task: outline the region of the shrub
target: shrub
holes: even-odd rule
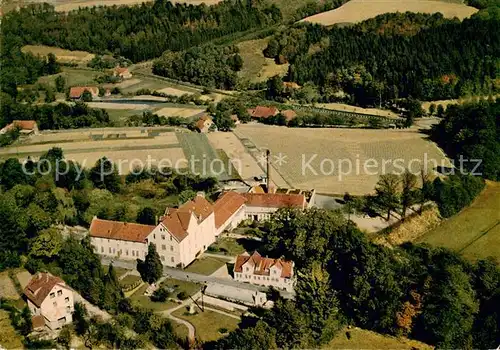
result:
[[[182,291],[177,294],[178,299],[182,300],[186,300],[189,296],[185,291]]]
[[[166,288],[162,287],[154,291],[154,292],[151,297],[151,301],[156,302],[165,302],[170,295],[169,291]]]

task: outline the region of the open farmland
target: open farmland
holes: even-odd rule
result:
[[[0,149],[0,159],[5,159],[11,157],[25,159],[29,156],[37,158],[52,147],[59,147],[63,149],[66,158],[77,162],[87,168],[92,167],[98,159],[105,156],[116,163],[123,163],[118,169],[121,174],[126,174],[136,165],[140,162],[147,164],[149,158],[152,165],[158,165],[160,160],[164,161],[161,165],[179,168],[185,167],[186,163],[183,151],[179,144],[175,135],[170,128],[123,128],[103,129],[93,129],[64,131],[53,133],[44,133],[31,137],[27,143],[17,145]],[[134,160],[134,164],[130,163]]]
[[[372,193],[381,173],[388,173],[408,167],[417,173],[425,162],[431,169],[433,160],[439,165],[448,166],[449,162],[440,150],[432,143],[426,140],[422,134],[412,130],[372,130],[325,128],[319,129],[289,128],[252,124],[238,126],[234,132],[245,145],[254,145],[259,149],[269,148],[273,155],[275,168],[292,187],[308,190],[314,188],[320,193],[338,194],[348,192],[358,195]]]
[[[493,256],[500,264],[500,183],[488,181],[485,189],[475,200],[472,204],[453,217],[443,221],[440,225],[423,236],[419,241],[431,244],[437,246],[443,246],[462,253],[464,256],[473,260]]]
[[[29,52],[35,55],[46,56],[50,53],[54,54],[59,62],[64,63],[68,63],[85,64],[94,58],[94,54],[84,51],[74,51],[63,49],[56,47],[47,46],[43,45],[25,45],[21,50],[25,53]]]
[[[62,72],[54,75],[43,76],[38,79],[38,83],[44,84],[48,84],[55,88],[55,80],[60,74],[65,78],[67,86],[84,85],[96,85],[95,78],[102,74],[101,72],[88,69],[81,69],[66,67],[62,67]]]
[[[181,107],[166,107],[162,108],[155,112],[157,114],[160,116],[169,117],[175,117],[173,116],[184,118],[188,118],[193,117],[202,113],[207,109],[202,107],[202,108],[189,105],[186,105]]]
[[[190,171],[201,176],[211,176],[216,177],[220,180],[240,179],[240,176],[237,170],[232,165],[231,161],[224,151],[219,149],[215,150],[210,144],[206,135],[202,134],[187,132],[178,132],[177,136],[179,143],[184,151],[188,162]]]
[[[384,110],[375,108],[365,108],[339,103],[323,103],[321,104],[317,104],[314,106],[321,108],[339,111],[343,111],[363,114],[380,116],[392,118],[398,118],[399,116],[393,112],[388,110]]]
[[[342,6],[336,9],[311,16],[304,19],[302,21],[329,26],[337,24],[358,23],[385,13],[404,12],[428,13],[429,14],[441,12],[445,18],[452,18],[456,17],[462,20],[469,17],[479,10],[463,4],[440,1],[414,0],[351,0]]]

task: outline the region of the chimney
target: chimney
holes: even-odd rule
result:
[[[266,182],[267,189],[267,193],[271,193],[271,153],[269,149],[268,148],[266,152],[267,168],[267,184]]]

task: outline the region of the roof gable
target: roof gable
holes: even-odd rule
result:
[[[155,226],[132,223],[104,220],[94,217],[91,223],[89,231],[91,237],[95,237],[111,239],[144,243],[148,235],[154,230]]]
[[[65,283],[62,279],[49,273],[37,273],[30,281],[26,287],[25,286],[24,293],[28,299],[32,301],[36,306],[40,307],[43,302],[55,286],[71,290]]]
[[[231,191],[225,193],[215,202],[214,206],[215,220],[215,224],[216,228],[220,228],[225,222],[241,208],[246,201],[246,198],[235,192]]]
[[[281,271],[280,278],[289,278],[293,277],[293,267],[294,263],[291,261],[287,261],[280,259],[275,259],[266,257],[262,257],[257,251],[255,251],[251,256],[246,253],[238,256],[235,263],[234,272],[243,272],[243,266],[253,267],[252,273],[256,275],[270,275],[270,269],[276,269]]]

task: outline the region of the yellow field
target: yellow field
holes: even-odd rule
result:
[[[351,112],[359,113],[364,114],[375,115],[393,118],[398,118],[398,115],[391,111],[374,108],[365,108],[339,103],[323,103],[321,104],[317,104],[314,106],[321,108]]]
[[[119,128],[109,129],[90,129],[79,131],[74,130],[65,132],[51,133],[45,133],[31,137],[28,142],[0,149],[0,158],[5,159],[11,157],[25,159],[29,156],[35,159],[52,147],[62,147],[66,159],[76,161],[86,168],[90,168],[101,158],[105,156],[116,163],[122,164],[118,169],[121,174],[125,174],[131,171],[140,162],[146,165],[151,158],[151,165],[159,165],[159,160],[164,161],[161,165],[171,167],[182,168],[186,166],[184,153],[178,142],[174,132],[164,131],[155,136],[148,136],[146,130],[150,130],[154,128]],[[120,138],[108,138],[107,135],[115,135],[120,134]],[[103,139],[92,139],[101,134]]]
[[[185,108],[169,107],[165,107],[155,112],[155,113],[161,116],[167,117],[171,117],[175,116],[183,118],[188,118],[196,115],[205,111],[207,109],[203,108]]]
[[[255,124],[238,125],[234,132],[244,144],[254,145],[259,149],[270,149],[274,158],[274,167],[291,186],[302,189],[315,189],[321,193],[335,194],[348,192],[358,195],[372,193],[381,173],[402,172],[407,167],[417,174],[425,163],[430,169],[434,169],[433,160],[439,165],[449,166],[449,162],[441,151],[432,143],[425,140],[425,136],[414,130],[372,130],[327,128],[321,129],[288,128]]]
[[[243,68],[238,74],[239,78],[247,79],[252,82],[258,82],[265,81],[271,77],[276,75],[285,76],[288,70],[289,64],[277,65],[272,58],[264,58],[263,51],[267,46],[268,38],[263,39],[244,41],[237,44],[240,54],[243,59]]]
[[[170,87],[169,87],[159,90],[159,92],[174,96],[181,96],[186,94],[190,95],[194,93],[192,92],[191,92],[174,88]]]
[[[404,12],[413,12],[426,13],[430,14],[440,12],[447,18],[452,18],[456,17],[462,19],[467,18],[479,10],[475,8],[461,4],[437,1],[417,0],[351,0],[342,6],[336,9],[311,16],[301,20],[312,23],[321,24],[327,26],[343,23],[358,23],[385,13]]]
[[[95,55],[88,52],[82,51],[74,51],[53,47],[42,45],[27,45],[22,48],[22,52],[29,52],[35,55],[46,56],[50,53],[52,53],[56,56],[57,60],[63,63],[74,63],[81,64],[89,62]]]

